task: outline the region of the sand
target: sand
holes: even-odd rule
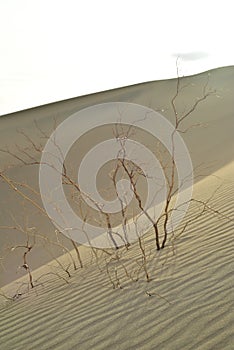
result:
[[[129,281],[120,265],[113,262],[111,266],[111,275],[115,284],[114,271],[118,270],[119,286],[114,290],[105,269],[104,258],[100,256],[98,265],[92,257],[90,249],[81,247],[81,253],[85,267],[72,272],[71,278],[58,268],[55,261],[46,266],[42,266],[50,257],[41,256],[42,246],[36,255],[34,267],[39,267],[33,274],[37,286],[27,293],[27,275],[7,285],[1,290],[9,297],[13,297],[17,290],[26,292],[14,301],[1,297],[0,339],[2,349],[157,349],[232,349],[234,320],[233,315],[233,268],[234,198],[233,175],[234,171],[233,154],[233,66],[211,71],[212,86],[219,90],[219,97],[209,100],[193,115],[193,121],[208,124],[207,128],[196,128],[185,136],[194,164],[205,163],[204,176],[197,179],[194,189],[194,198],[205,200],[215,193],[209,204],[215,211],[210,211],[189,225],[186,232],[160,252],[156,252],[152,232],[145,236],[145,246],[152,251],[149,261],[149,273],[153,280],[147,283],[142,272],[137,282]],[[165,109],[174,87],[174,81],[163,81],[126,88],[51,105],[17,113],[0,119],[5,130],[16,137],[15,124],[21,125],[22,129],[33,129],[32,119],[42,120],[49,125],[54,114],[60,114],[59,118],[64,118],[78,107],[83,108],[88,101],[92,104],[96,101],[102,102],[112,99],[152,104],[152,96],[161,95],[153,102]],[[5,186],[1,182],[1,219],[6,220],[6,208],[17,208],[14,197],[10,197]],[[125,265],[132,272],[139,253],[137,245],[133,245],[122,257]],[[2,275],[2,285],[23,273],[19,270],[16,276],[12,271],[21,258],[16,256],[14,261]],[[15,163],[10,170],[10,174],[24,177],[27,171]],[[206,73],[188,79],[198,85],[204,81]],[[197,210],[194,204],[187,214],[187,219],[194,216]],[[1,159],[2,165],[10,161],[5,154]],[[7,239],[2,234],[1,239],[6,250]],[[11,231],[12,241],[23,239],[15,237]],[[68,261],[69,256],[63,256],[61,261]],[[39,221],[45,230],[48,224]],[[48,273],[57,272],[61,278]],[[184,97],[192,98],[192,94]]]
[[[177,103],[177,107],[180,112],[194,104],[195,99],[203,94],[203,89],[209,78],[208,88],[214,93],[202,103],[198,107],[183,126],[185,128],[195,125],[199,125],[182,134],[190,153],[194,167],[199,175],[208,176],[228,163],[233,160],[233,108],[234,72],[233,67],[225,67],[182,79],[182,84],[187,86],[180,94]],[[46,141],[43,134],[39,131],[38,127],[49,135],[58,124],[77,111],[92,105],[112,101],[130,102],[144,105],[156,109],[170,121],[174,121],[171,105],[171,100],[175,93],[177,80],[170,80],[151,82],[72,99],[34,108],[0,117],[0,149],[8,149],[17,156],[22,156],[22,147],[29,147],[31,155],[39,162],[41,153],[34,151],[32,146],[21,133],[22,131],[32,139],[34,143],[43,147]],[[54,227],[49,220],[25,202],[2,181],[0,181],[0,226],[14,226],[16,222],[22,226],[36,227],[40,234],[52,240],[56,240],[54,233]],[[23,275],[23,271],[18,269],[22,262],[22,255],[18,250],[10,251],[11,247],[22,242],[25,238],[25,234],[9,229],[0,230],[0,257],[4,257],[4,266],[0,266],[1,271],[0,278],[0,287]],[[0,169],[5,171],[8,176],[18,182],[25,182],[38,190],[38,166],[23,166],[19,160],[6,153],[0,152]],[[29,257],[32,270],[50,261],[54,256],[58,256],[64,253],[60,248],[53,245],[53,256],[51,254],[51,249],[44,250],[45,240],[41,240],[33,254],[33,260]],[[72,250],[72,246],[65,237],[61,237],[62,243]],[[84,142],[81,148],[84,154],[87,146]],[[99,138],[93,133],[93,143]],[[203,177],[196,177],[194,181],[199,181]],[[40,199],[36,195],[37,202],[41,204]]]
[[[162,253],[161,262],[155,266],[155,280],[148,283],[141,280],[137,282],[124,282],[121,289],[112,289],[111,284],[105,274],[100,272],[94,264],[74,274],[68,283],[44,276],[44,286],[39,286],[21,299],[13,302],[6,302],[1,311],[0,331],[1,343],[4,349],[193,349],[232,349],[233,339],[233,243],[232,236],[234,232],[233,223],[211,214],[194,223],[176,243],[176,253],[174,257],[171,253],[165,264],[168,251]],[[216,175],[224,179],[224,184],[212,204],[233,219],[234,195],[232,174],[234,169],[234,162],[219,170]],[[209,188],[217,184],[217,178],[208,178],[195,185],[195,192],[199,198],[209,196]],[[38,276],[46,273],[45,266],[37,271]],[[7,285],[6,292],[12,290],[13,285]],[[227,197],[233,199],[227,202]]]

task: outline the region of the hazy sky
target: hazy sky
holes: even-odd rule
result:
[[[199,0],[193,1],[139,0],[43,0],[0,0],[0,115],[59,100],[145,81],[176,77],[176,57],[180,55],[180,75],[192,74],[220,66],[234,64],[233,33],[233,18],[232,1],[225,0],[219,1]]]

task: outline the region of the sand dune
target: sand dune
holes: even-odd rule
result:
[[[130,282],[120,274],[122,289],[113,290],[105,273],[100,273],[95,263],[74,274],[68,285],[47,277],[50,282],[32,291],[21,300],[6,303],[1,309],[0,331],[1,343],[4,349],[146,349],[232,349],[233,341],[233,236],[234,230],[233,222],[209,213],[192,224],[184,236],[175,242],[176,253],[173,257],[170,247],[161,252],[160,262],[151,269],[156,280],[146,283],[142,278],[137,282]],[[215,173],[222,179],[223,185],[213,199],[211,204],[233,220],[234,198],[233,176],[234,162]],[[200,199],[210,197],[210,191],[217,186],[217,177],[211,177],[199,182],[195,187],[195,196]],[[152,246],[152,236],[148,235],[147,244]],[[42,275],[46,267],[37,270],[37,274]],[[7,286],[6,292],[12,290],[13,284]],[[137,250],[133,247],[132,255],[137,254]],[[192,209],[189,215],[194,214]]]
[[[28,258],[33,271],[35,288],[28,290],[28,277],[23,269],[16,268],[22,264],[22,253],[15,251],[11,252],[11,247],[25,241],[25,234],[9,229],[0,230],[1,258],[0,287],[4,286],[0,293],[0,336],[2,349],[122,349],[203,349],[232,349],[234,340],[233,327],[233,252],[234,212],[233,159],[234,141],[233,136],[234,126],[233,115],[234,67],[227,67],[209,71],[209,85],[213,92],[194,112],[183,128],[201,124],[182,135],[190,151],[194,169],[201,165],[195,179],[194,198],[205,201],[210,198],[208,210],[188,226],[185,233],[169,242],[165,249],[156,252],[153,232],[149,232],[143,237],[148,255],[148,272],[152,280],[147,284],[143,269],[139,274],[139,280],[134,282],[127,276],[123,266],[135,278],[140,257],[137,243],[133,244],[128,251],[121,250],[121,263],[115,260],[110,261],[108,274],[106,268],[106,260],[109,256],[99,252],[98,264],[90,248],[79,247],[84,264],[84,269],[71,270],[70,279],[53,258],[62,255],[59,260],[64,267],[72,263],[69,254],[64,254],[65,250],[40,239]],[[0,148],[9,147],[16,155],[20,155],[20,149],[28,144],[19,129],[23,130],[36,143],[46,144],[34,122],[50,134],[54,127],[54,119],[59,123],[78,110],[91,105],[111,101],[121,101],[132,102],[159,109],[164,116],[172,121],[171,98],[175,92],[176,80],[147,83],[60,102],[0,117]],[[11,226],[17,223],[37,228],[39,233],[54,240],[54,227],[50,222],[20,198],[0,180],[0,226]],[[0,169],[4,169],[7,175],[19,182],[26,182],[38,189],[38,166],[21,166],[17,159],[4,152],[0,152]],[[182,91],[178,101],[178,110],[186,109],[200,95],[207,80],[208,72],[181,80],[187,87]],[[199,210],[199,203],[192,203],[185,220],[193,219]],[[72,249],[71,242],[62,236],[63,246]],[[32,156],[39,160],[41,156],[32,150]],[[72,255],[77,258],[73,250]]]
[[[182,135],[190,152],[194,168],[199,167],[198,173],[207,176],[211,174],[233,160],[233,150],[234,146],[233,135],[233,109],[234,71],[233,67],[225,67],[182,79],[182,84],[187,86],[180,94],[177,104],[178,110],[182,111],[192,105],[198,96],[202,95],[204,87],[209,77],[209,88],[214,92],[194,112],[184,124],[184,128],[199,124],[202,126],[193,128],[187,133]],[[34,151],[21,132],[22,131],[32,139],[34,143],[44,146],[46,141],[43,135],[39,132],[38,127],[50,135],[54,127],[76,111],[95,104],[113,101],[132,102],[160,110],[162,115],[173,122],[173,115],[171,105],[171,100],[174,95],[176,87],[176,79],[171,80],[151,82],[59,102],[0,117],[0,149],[8,148],[17,156],[22,155],[20,150],[24,147],[30,147],[31,156],[39,161],[41,154]],[[42,217],[40,213],[25,202],[4,183],[0,180],[0,218],[1,226],[14,226],[15,222],[23,226],[27,220],[29,227],[37,227],[42,235],[46,235],[54,241],[54,227],[47,218]],[[10,229],[1,230],[0,239],[0,256],[4,258],[4,268],[0,267],[1,271],[0,278],[0,286],[5,284],[22,275],[22,271],[16,268],[21,264],[22,258],[18,251],[10,252],[9,248],[25,240],[25,235]],[[0,152],[0,169],[8,169],[6,173],[13,179],[19,182],[26,182],[38,191],[38,166],[22,166],[18,160],[6,153]],[[35,250],[33,260],[29,257],[31,266],[34,269],[53,259],[50,252],[46,252],[42,240]],[[60,248],[53,246],[53,255],[58,256],[64,253]],[[72,250],[70,242],[64,236],[61,242]],[[82,143],[83,154],[89,145]],[[194,181],[199,181],[202,177],[196,177]],[[95,133],[92,137],[98,139]],[[39,204],[41,199],[37,199]]]

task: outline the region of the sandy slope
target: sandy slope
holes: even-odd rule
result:
[[[40,155],[33,151],[32,146],[27,143],[23,135],[18,131],[23,131],[36,143],[45,144],[45,140],[38,130],[34,122],[49,135],[53,130],[55,121],[59,123],[78,110],[99,103],[114,101],[123,101],[136,103],[161,110],[163,115],[172,121],[173,117],[171,101],[176,89],[176,80],[170,80],[146,83],[55,103],[0,117],[0,149],[8,148],[18,156],[20,152],[16,145],[20,147],[30,146],[30,154],[40,161]],[[234,130],[233,115],[234,67],[227,67],[209,71],[209,87],[215,93],[204,101],[194,112],[189,119],[183,126],[184,128],[196,124],[201,124],[201,127],[192,128],[188,133],[182,134],[189,149],[194,167],[202,164],[205,169],[200,168],[201,173],[207,175],[211,174],[222,167],[233,159],[234,140],[233,135]],[[17,223],[23,226],[36,227],[42,235],[54,240],[54,227],[46,217],[42,217],[40,213],[25,202],[2,181],[0,181],[0,226],[13,226]],[[0,230],[0,256],[4,265],[0,265],[0,286],[1,286],[22,275],[23,271],[16,268],[22,263],[22,255],[19,250],[11,252],[11,247],[25,240],[25,235],[10,229]],[[38,166],[25,167],[20,165],[16,159],[5,153],[0,152],[0,170],[5,169],[9,177],[19,182],[26,182],[38,190]],[[187,85],[179,95],[178,104],[178,110],[182,111],[192,105],[197,97],[201,96],[208,77],[208,72],[183,78],[182,85]],[[54,245],[48,252],[44,248],[45,241],[41,241],[33,251],[33,258],[29,256],[30,264],[34,269],[51,260],[51,249],[56,256],[64,252]],[[72,246],[63,236],[62,241],[70,250]],[[82,149],[86,150],[83,144]]]
[[[139,280],[134,282],[127,278],[122,265],[114,261],[109,265],[112,281],[116,284],[116,270],[121,288],[113,289],[105,268],[105,257],[100,255],[97,264],[89,248],[81,247],[81,253],[85,268],[72,271],[69,279],[54,260],[47,266],[38,267],[53,258],[45,249],[49,246],[41,241],[29,259],[30,265],[38,269],[33,272],[36,287],[27,293],[27,275],[7,285],[0,292],[11,298],[17,291],[25,293],[14,301],[0,297],[0,348],[4,350],[65,349],[167,349],[194,349],[209,350],[232,349],[234,340],[233,331],[234,326],[233,309],[233,271],[234,195],[233,176],[234,172],[233,153],[234,146],[233,131],[233,110],[234,70],[232,66],[211,71],[209,86],[217,90],[214,96],[206,100],[195,112],[186,127],[192,124],[202,123],[204,127],[191,129],[189,133],[183,135],[189,149],[195,167],[203,162],[202,177],[198,177],[194,189],[194,198],[205,200],[215,194],[208,204],[215,210],[207,212],[188,226],[186,232],[161,251],[156,253],[153,235],[149,233],[145,238],[145,245],[147,250],[149,275],[153,280],[149,283],[145,282],[143,271],[139,274]],[[17,153],[14,143],[21,146],[27,145],[24,139],[17,129],[25,130],[35,142],[42,141],[33,123],[35,119],[43,130],[52,131],[55,117],[59,123],[74,112],[87,106],[108,101],[127,101],[162,109],[165,116],[172,121],[170,102],[175,90],[176,80],[148,83],[61,102],[17,113],[0,118],[0,149],[7,145]],[[0,214],[1,225],[11,225],[14,221],[38,227],[39,231],[51,237],[54,227],[33,209],[22,203],[1,181]],[[17,161],[10,159],[9,154],[0,153],[0,169],[13,165],[7,172],[10,177],[36,186],[38,179],[38,167],[20,167]],[[183,80],[184,84],[190,83],[188,88],[184,89],[177,107],[182,110],[200,94],[207,80],[207,72]],[[0,286],[24,274],[23,269],[17,271],[17,266],[22,263],[22,255],[13,252],[0,261],[2,265]],[[2,230],[0,234],[1,258],[16,242],[20,243],[26,237],[11,230]],[[128,271],[134,275],[139,259],[139,248],[135,243],[128,252],[123,251],[121,260]],[[187,219],[193,218],[199,210],[198,205],[194,203],[187,214]],[[69,256],[65,255],[60,259],[64,266],[70,263]],[[64,251],[58,249],[54,253],[58,255]]]
[[[147,284],[142,278],[137,282],[130,282],[119,275],[123,289],[112,289],[109,281],[104,272],[101,274],[95,264],[75,272],[68,285],[56,280],[36,289],[15,302],[4,302],[1,309],[0,330],[1,345],[4,350],[17,349],[128,349],[186,349],[217,350],[232,349],[234,320],[233,315],[233,278],[234,190],[233,181],[234,163],[230,163],[211,176],[199,182],[195,187],[195,198],[200,199],[209,198],[218,185],[222,184],[210,203],[214,209],[219,209],[223,216],[206,213],[189,227],[185,235],[176,240],[174,257],[169,247],[160,253],[160,259],[155,263],[157,256],[152,255],[150,272],[156,279]],[[13,284],[7,286],[6,291],[12,294]],[[154,246],[150,235],[147,240],[148,245]],[[38,276],[46,271],[45,267],[37,271]],[[133,246],[132,257],[136,256],[137,250]],[[194,209],[190,208],[189,217],[194,214]],[[149,292],[153,295],[149,296],[145,292]],[[45,279],[50,280],[48,275]]]

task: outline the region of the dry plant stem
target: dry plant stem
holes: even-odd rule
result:
[[[21,268],[24,268],[27,272],[29,278],[29,282],[31,286],[31,288],[34,288],[34,286],[32,274],[30,268],[28,264],[27,258],[27,254],[32,250],[33,247],[34,246],[29,244],[29,241],[27,241],[26,245],[18,245],[12,248],[12,250],[14,250],[18,248],[22,248],[26,249],[26,250],[23,255],[23,266],[22,264]]]
[[[108,235],[109,235],[114,247],[118,250],[118,246],[113,236],[113,232],[109,214],[103,211],[101,204],[100,204],[97,202],[89,195],[81,191],[81,190],[77,183],[74,182],[67,174],[66,167],[65,170],[63,174],[63,177],[67,180],[67,184],[69,184],[73,186],[77,191],[80,195],[81,194],[92,202],[100,213],[104,216],[107,225],[107,229]]]
[[[2,291],[1,290],[0,288],[0,296],[1,296],[7,300],[11,301],[15,300],[11,297],[10,297],[7,295]]]
[[[63,250],[65,250],[70,258],[75,271],[77,268],[75,262],[71,253],[69,249],[62,244],[57,240],[58,241],[52,241],[46,236],[44,236],[38,233],[33,233],[29,231],[27,231],[27,235],[30,236],[32,236],[34,239],[38,238],[42,239],[46,244],[49,243],[53,245],[57,246]],[[7,227],[1,227],[0,225],[0,228],[8,228],[17,230],[23,233],[25,233],[25,232],[20,225],[15,225],[17,226]],[[48,251],[50,255],[51,255],[53,259],[55,259],[54,254],[53,256],[49,249]]]
[[[37,282],[44,277],[48,276],[53,275],[57,277],[61,280],[62,280],[67,284],[69,284],[69,281],[58,273],[56,272],[49,272],[47,273],[46,273],[38,277],[39,278],[35,281]],[[42,284],[43,286],[43,283]]]
[[[115,188],[116,195],[119,201],[121,206],[122,224],[123,229],[124,233],[125,245],[126,249],[128,250],[130,243],[128,242],[126,226],[127,224],[127,219],[125,214],[125,210],[123,200],[121,199],[117,190],[117,186],[116,177],[119,169],[120,167],[118,162],[117,165],[114,171],[112,176],[111,177],[114,184],[114,188]]]
[[[147,258],[145,248],[143,241],[143,238],[141,238],[138,231],[137,224],[136,220],[134,220],[135,229],[138,237],[138,242],[140,249],[142,257],[142,267],[143,267],[147,283],[148,281],[149,283],[151,279],[150,279],[147,266]]]
[[[116,286],[113,280],[112,279],[111,274],[109,270],[109,264],[110,263],[106,262],[106,269],[107,275],[109,279],[109,280],[111,283],[114,290],[116,287]]]
[[[70,267],[70,263],[68,267],[64,267],[63,265],[58,258],[55,257],[51,251],[47,248],[47,244],[50,243],[53,245],[55,245],[62,248],[63,249],[65,249],[71,259],[72,264],[75,270],[77,269],[75,263],[75,262],[70,251],[58,241],[55,242],[48,239],[50,238],[46,237],[45,237],[39,234],[30,232],[30,230],[27,231],[27,232],[19,225],[15,225],[17,226],[0,226],[0,229],[13,229],[23,233],[27,233],[27,237],[32,236],[35,243],[36,238],[39,238],[45,240],[46,244],[44,247],[51,256],[53,260],[55,260],[60,267],[68,276],[69,277],[71,277],[71,275],[68,269]],[[15,250],[17,248],[26,248],[27,246],[20,245],[20,246],[13,247],[11,250]],[[23,265],[22,267],[25,267],[23,268],[27,267]],[[29,273],[30,271],[29,269],[29,271],[27,270]]]
[[[147,283],[148,282],[150,282],[151,278],[150,280],[149,274],[147,268],[147,260],[146,256],[145,249],[143,246],[142,241],[140,237],[138,237],[138,241],[140,249],[142,254],[143,264],[142,263],[144,271]]]
[[[71,275],[69,271],[70,264],[69,263],[68,267],[64,267],[62,263],[60,262],[59,258],[55,257],[50,251],[51,257],[52,255],[53,260],[55,260],[61,269],[63,271],[67,274],[70,279]],[[45,247],[45,248],[47,251],[49,250]]]
[[[87,194],[82,192],[79,187],[67,174],[67,170],[65,165],[63,161],[62,167],[63,165],[63,172],[62,177],[66,180],[65,184],[69,184],[73,186],[77,191],[88,199],[96,206],[97,210],[103,214],[105,218],[107,225],[107,230],[113,244],[116,249],[118,249],[118,246],[113,236],[113,232],[112,227],[110,222],[110,218],[108,214],[104,212],[100,204],[95,201]],[[40,207],[37,203],[21,191],[15,186],[13,181],[12,181],[6,176],[1,172],[0,173],[0,177],[2,177],[4,181],[8,183],[8,184],[12,189],[16,191],[25,199],[35,206],[46,215],[46,213],[44,209]],[[37,165],[41,163],[37,161],[30,162],[26,161],[22,158],[16,155],[9,150],[5,150],[0,150],[0,151],[5,152],[11,155],[21,162],[25,165]],[[36,147],[36,146],[31,139],[31,143],[31,144],[36,151],[39,151],[40,149]],[[59,148],[54,139],[54,143],[60,152],[61,152],[60,148]],[[30,138],[27,136],[27,138],[28,142]],[[46,165],[50,166],[50,163]]]
[[[134,173],[130,172],[127,167],[125,163],[125,159],[119,159],[125,171],[129,178],[130,182],[131,183],[134,195],[138,203],[138,205],[140,209],[148,219],[151,223],[154,229],[155,234],[156,244],[157,250],[160,250],[159,236],[158,225],[157,227],[157,222],[155,222],[144,208],[142,204],[142,200],[137,190],[135,181],[134,180]]]
[[[169,304],[171,305],[172,303],[166,298],[159,294],[155,292],[151,293],[153,292],[150,292],[146,291],[145,294],[150,297],[155,295],[164,300]]]
[[[116,250],[117,249],[119,248],[114,238],[113,237],[113,233],[112,226],[110,221],[110,217],[108,213],[105,213],[106,222],[107,224],[108,234]]]
[[[29,197],[24,193],[20,190],[14,185],[14,181],[11,180],[1,172],[0,173],[0,177],[15,191],[24,199],[28,201],[28,202],[34,206],[41,212],[46,215],[47,215],[45,210],[32,199]]]
[[[23,192],[17,187],[16,187],[15,183],[2,173],[0,173],[0,176],[6,183],[24,199],[34,206],[38,209],[45,215],[47,216],[47,214],[46,212],[41,206],[37,204],[35,200],[32,199]],[[58,242],[54,242],[52,243],[60,247],[65,250],[69,255],[71,259],[74,269],[75,271],[77,268],[75,262],[69,250],[65,246]],[[83,265],[80,256],[77,246],[73,248],[77,249],[76,250],[77,255],[80,265],[81,267],[81,264],[83,268]],[[39,237],[48,240],[48,239],[40,235]],[[25,187],[23,184],[19,184],[24,187],[29,188],[27,185]],[[19,227],[14,227],[15,229],[19,229]],[[74,247],[74,240],[72,243]],[[36,194],[37,194],[35,191],[33,192]],[[23,231],[21,230],[20,230],[21,232]]]
[[[125,146],[126,140],[129,136],[132,126],[130,126],[127,132],[127,135],[121,136],[116,130],[115,135],[117,139],[120,143],[121,149],[119,152],[117,167],[116,168],[113,177],[116,193],[118,193],[117,191],[116,182],[116,178],[117,172],[120,166],[122,166],[128,177],[132,186],[132,189],[135,197],[138,203],[138,205],[140,209],[148,219],[151,223],[154,229],[155,234],[155,238],[157,250],[160,250],[159,234],[158,227],[158,222],[154,222],[156,221],[148,214],[147,210],[145,210],[142,204],[142,200],[137,190],[136,185],[134,178],[135,173],[139,173],[136,171],[129,171],[126,164],[125,165],[126,159],[126,153]],[[125,217],[125,213],[123,210],[123,202],[119,197],[118,195],[117,195],[120,201],[122,209],[122,215],[124,219]]]
[[[171,157],[172,167],[171,178],[168,182],[168,186],[169,188],[166,200],[164,211],[164,221],[163,225],[164,231],[164,237],[160,249],[164,248],[167,241],[168,235],[167,227],[169,219],[169,209],[173,194],[173,189],[175,185],[175,175],[176,171],[175,156],[175,143],[174,138],[176,133],[180,131],[179,128],[182,122],[192,114],[196,109],[200,103],[206,100],[208,96],[209,96],[214,92],[208,92],[206,91],[209,80],[209,76],[206,83],[204,87],[202,96],[198,98],[189,110],[181,116],[179,116],[176,105],[176,101],[182,89],[187,86],[181,87],[180,84],[180,79],[178,69],[178,60],[176,61],[177,73],[177,79],[176,92],[174,96],[171,101],[171,103],[175,119],[175,128],[171,135],[172,149],[172,159]]]
[[[80,254],[77,244],[71,239],[70,239],[74,248],[76,252],[77,256],[80,266],[80,268],[83,268],[83,264]]]
[[[120,280],[119,280],[117,268],[115,268],[115,276],[116,284],[116,288],[122,289],[122,287],[120,283]]]

